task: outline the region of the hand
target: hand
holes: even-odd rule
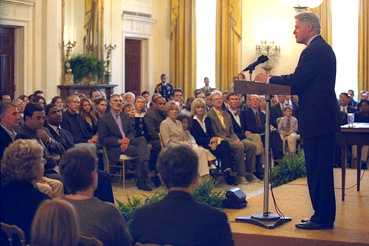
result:
[[[265,83],[266,83],[268,79],[268,75],[264,73],[261,73],[257,74],[254,80],[256,81],[254,82]]]
[[[127,150],[129,143],[129,139],[127,138],[122,138],[121,141],[120,146],[121,152],[125,152]]]
[[[39,128],[36,132],[37,137],[40,139],[41,139],[42,142],[46,144],[48,144],[52,141],[51,140],[49,136],[46,131],[42,128],[40,130]]]
[[[94,135],[90,140],[89,138],[88,143],[96,144],[98,140],[97,135]]]

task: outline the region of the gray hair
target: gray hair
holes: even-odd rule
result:
[[[320,34],[321,27],[320,22],[320,21],[319,17],[315,14],[311,12],[302,12],[295,16],[295,19],[299,20],[301,22],[307,23],[311,25],[313,30],[316,34]]]

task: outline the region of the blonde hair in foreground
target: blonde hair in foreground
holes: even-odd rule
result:
[[[77,223],[77,216],[74,207],[68,202],[64,200],[58,199],[48,200],[42,203],[38,209],[35,216],[33,220],[31,234],[31,245],[34,246],[74,246],[78,245],[79,237],[79,227]]]

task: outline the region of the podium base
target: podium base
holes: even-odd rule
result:
[[[236,217],[236,222],[241,222],[248,223],[263,227],[269,229],[273,229],[279,226],[292,220],[290,217],[282,217],[276,214],[274,214],[270,212],[266,213],[268,214],[258,214],[250,216],[244,216]]]

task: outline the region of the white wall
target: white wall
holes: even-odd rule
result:
[[[262,40],[266,40],[275,41],[280,47],[280,56],[275,68],[272,70],[272,74],[281,74],[293,72],[298,60],[300,53],[304,46],[296,43],[293,35],[295,10],[286,3],[286,0],[242,0],[243,31],[241,64],[242,66],[240,70],[256,59],[256,45]],[[260,65],[254,73],[254,75],[261,71],[262,71]]]

